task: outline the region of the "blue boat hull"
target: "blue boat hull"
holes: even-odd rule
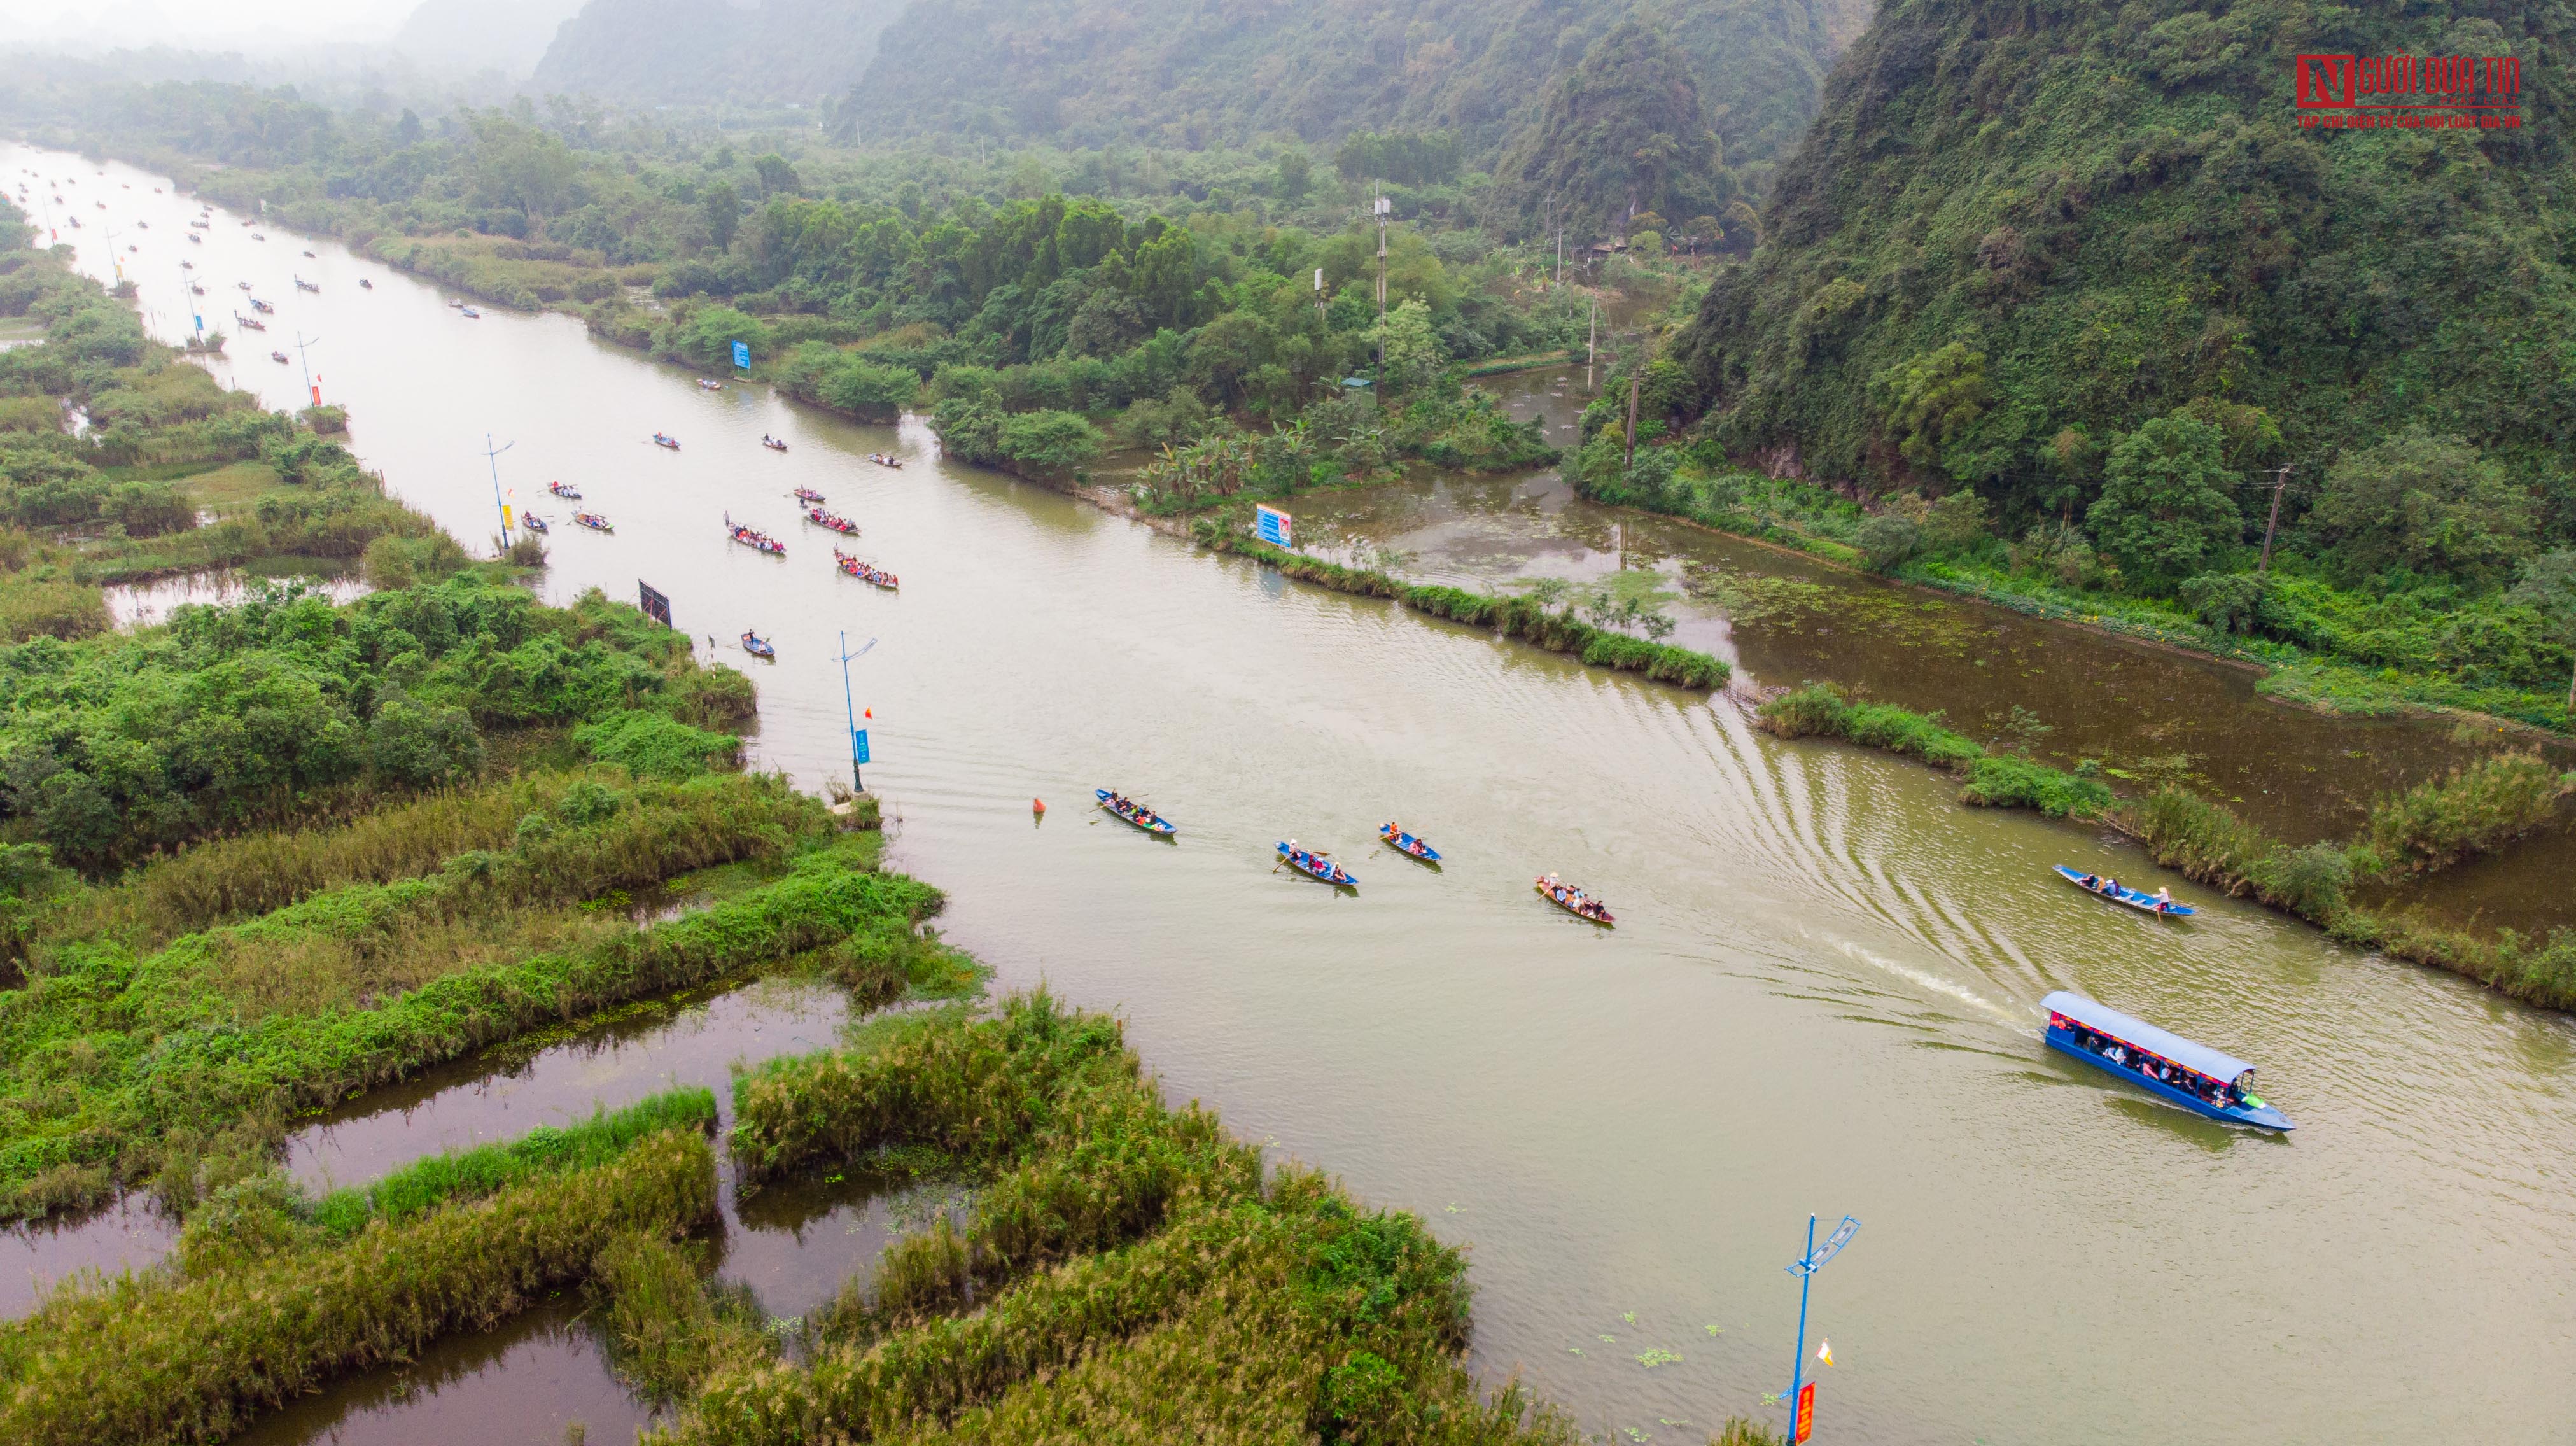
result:
[[[1406,833],[1389,834],[1381,832],[1380,836],[1383,841],[1407,856],[1427,863],[1438,864],[1443,861],[1438,851],[1416,836]]]
[[[2108,1060],[2077,1046],[2070,1030],[2050,1028],[2045,1034],[2049,1047],[2097,1068],[2134,1087],[2145,1090],[2200,1115],[2230,1123],[2285,1132],[2296,1127],[2278,1109],[2267,1104],[2258,1108],[2214,1106],[2194,1094]]]
[[[2198,911],[2189,905],[2173,904],[2158,908],[2155,898],[2140,891],[2123,889],[2120,894],[2107,894],[2084,885],[2083,874],[2064,865],[2057,865],[2052,868],[2060,877],[2099,898],[2159,917],[2191,917]]]
[[[1096,789],[1095,794],[1099,807],[1113,817],[1149,834],[1159,837],[1169,838],[1176,836],[1176,826],[1167,819],[1159,819],[1151,824],[1143,822],[1128,814],[1120,812],[1110,801],[1109,790]]]
[[[1356,887],[1358,881],[1355,875],[1343,869],[1338,876],[1328,871],[1334,866],[1318,861],[1312,864],[1301,862],[1292,855],[1289,845],[1283,842],[1275,845],[1275,850],[1282,862],[1306,877],[1337,887]]]

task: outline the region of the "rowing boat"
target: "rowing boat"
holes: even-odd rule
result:
[[[655,445],[669,450],[678,451],[680,445],[675,438],[657,432],[652,439]]]
[[[894,574],[872,566],[851,555],[834,548],[834,555],[839,571],[888,591],[899,591],[899,582]]]
[[[2058,875],[2082,889],[2101,898],[2147,913],[2172,917],[2187,917],[2195,915],[2197,911],[2194,907],[2162,900],[2153,895],[2114,884],[2107,890],[2099,886],[2104,882],[2098,876],[2086,874],[2064,865],[2057,865],[2052,868]]]
[[[857,524],[847,519],[828,512],[818,505],[809,509],[805,515],[807,521],[844,535],[856,535],[860,530]]]
[[[827,500],[824,494],[817,490],[801,485],[793,489],[793,494],[802,504],[819,505]]]
[[[741,636],[741,642],[745,651],[757,657],[774,660],[776,655],[775,646],[748,630]]]
[[[1099,807],[1113,816],[1146,832],[1161,837],[1176,836],[1176,825],[1147,808],[1130,803],[1123,809],[1116,795],[1105,789],[1094,789]]]
[[[613,532],[613,527],[604,516],[591,512],[584,511],[574,513],[574,521],[583,527],[603,532]]]
[[[1356,887],[1357,877],[1321,853],[1297,847],[1293,840],[1276,843],[1275,848],[1282,861],[1306,876],[1337,887]]]
[[[1564,910],[1580,918],[1606,927],[1615,926],[1616,920],[1603,902],[1570,885],[1564,884],[1552,875],[1538,877],[1534,882],[1535,890]]]
[[[525,530],[536,533],[545,533],[551,530],[544,518],[532,513],[521,513],[521,524]]]
[[[1436,865],[1442,861],[1440,853],[1424,840],[1399,828],[1392,821],[1381,826],[1379,836],[1384,842],[1411,857],[1424,862]]]
[[[581,500],[582,494],[577,488],[559,481],[551,481],[548,486],[549,492],[558,497],[573,500]]]

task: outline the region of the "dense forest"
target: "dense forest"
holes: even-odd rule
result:
[[[1636,8],[1626,0],[1401,0],[1395,4],[1249,5],[1203,0],[1146,0],[1110,8],[1059,0],[962,0],[912,7],[884,33],[877,59],[834,116],[846,135],[868,141],[941,133],[1086,146],[1141,143],[1190,148],[1240,144],[1277,132],[1328,143],[1359,130],[1455,131],[1475,158],[1493,158],[1541,102],[1551,84]],[[1855,0],[1677,0],[1656,14],[1689,56],[1713,125],[1733,158],[1758,161],[1782,152],[1813,113],[1834,55],[1869,9]]]
[[[1716,282],[1674,350],[1670,410],[1726,454],[1849,488],[1880,512],[1857,541],[1876,565],[2078,597],[2165,600],[2212,633],[2279,640],[2361,670],[2426,671],[2459,685],[2443,699],[2562,719],[2545,690],[2566,685],[2576,627],[2576,474],[2566,451],[2576,416],[2563,340],[2576,313],[2565,239],[2571,176],[2565,79],[2547,63],[2576,18],[2566,4],[2493,0],[2400,14],[2265,3],[2062,11],[1921,1],[1887,7],[1845,60],[1815,126],[1767,196],[1764,248]],[[2304,129],[2293,105],[2292,56],[2304,52],[2521,57],[2520,129]],[[2279,537],[2265,566],[2275,482],[2280,482]]]

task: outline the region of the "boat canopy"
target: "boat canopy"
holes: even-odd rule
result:
[[[2049,994],[2042,1002],[2045,1009],[2131,1046],[2218,1081],[2231,1084],[2252,1071],[2254,1067],[2231,1056],[2176,1035],[2071,992],[2061,991]]]

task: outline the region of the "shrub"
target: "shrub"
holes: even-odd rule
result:
[[[686,777],[738,759],[742,742],[732,735],[698,729],[662,714],[638,710],[619,710],[575,730],[574,743],[595,758],[621,765],[639,776],[674,778]]]
[[[1870,570],[1882,573],[1890,572],[1917,554],[1921,545],[1921,530],[1915,523],[1900,517],[1882,514],[1869,517],[1861,523],[1855,539]]]
[[[2454,770],[2444,779],[2425,781],[2373,807],[2366,836],[2375,848],[2409,872],[2426,872],[2446,867],[2467,856],[2493,850],[2539,826],[2551,816],[2561,798],[2576,787],[2576,774],[2565,774],[2535,753],[2508,753]]]
[[[482,739],[462,708],[425,706],[399,693],[381,699],[375,718],[368,725],[368,763],[375,771],[403,786],[417,788],[435,787],[468,778],[480,772],[484,754]]]
[[[2058,770],[2013,755],[1989,755],[1974,760],[1961,794],[1962,802],[1978,806],[2031,808],[2053,818],[2100,816],[2114,802],[2110,789],[2099,781]]]

